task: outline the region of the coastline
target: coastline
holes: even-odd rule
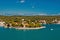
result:
[[[42,27],[30,28],[25,27],[21,28],[23,27],[18,28],[14,27],[10,27],[8,28],[13,28],[21,30],[30,30],[34,29],[32,30],[38,29],[42,29],[47,27],[43,26]]]

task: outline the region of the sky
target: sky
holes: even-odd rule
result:
[[[0,15],[60,15],[60,0],[0,0]]]

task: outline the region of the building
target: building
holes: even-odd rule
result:
[[[59,20],[57,24],[60,24],[60,20]]]
[[[56,19],[52,21],[54,23],[58,23],[58,20]]]
[[[51,21],[55,24],[60,24],[60,20],[55,19],[56,20]]]
[[[0,22],[0,26],[5,26],[5,22],[1,21]]]
[[[40,20],[38,21],[42,24],[46,24],[46,20]]]

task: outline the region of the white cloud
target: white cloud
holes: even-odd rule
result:
[[[26,0],[21,0],[20,3],[24,3],[25,1]]]
[[[59,15],[60,15],[60,13],[55,13],[57,14],[49,14],[53,16],[56,15],[54,16]]]
[[[60,13],[57,14],[60,15]]]
[[[32,14],[35,15],[49,15],[46,13],[35,13],[37,14]]]
[[[42,14],[37,14],[40,15],[47,15],[49,14],[40,13]]]
[[[47,16],[45,15],[53,16],[60,15],[60,13],[53,14],[45,13],[39,13],[34,15],[44,15]]]

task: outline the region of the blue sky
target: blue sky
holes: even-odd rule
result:
[[[60,15],[60,0],[0,0],[0,15]]]

